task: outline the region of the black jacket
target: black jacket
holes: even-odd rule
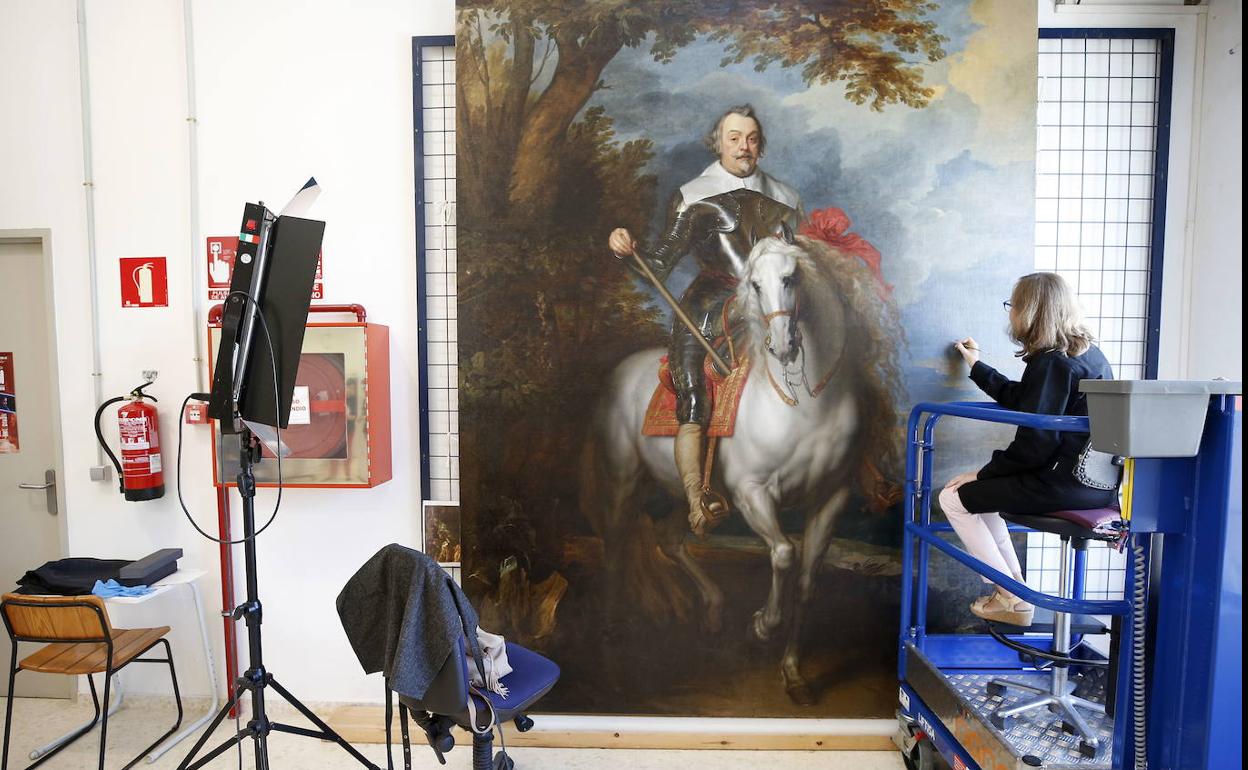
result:
[[[1014,382],[980,360],[972,368],[970,377],[983,391],[1004,408],[1015,411],[1052,415],[1087,416],[1086,396],[1078,389],[1082,379],[1113,379],[1112,369],[1100,350],[1095,345],[1081,355],[1073,357],[1054,352],[1039,353],[1028,361],[1020,382]],[[1086,433],[1044,431],[1019,427],[1012,443],[1004,450],[995,451],[990,461],[977,473],[980,480],[1043,470],[1064,470],[1073,468],[1076,458],[1089,439]]]
[[[73,596],[90,594],[97,580],[104,581],[118,578],[121,569],[133,562],[126,560],[115,560],[81,557],[73,557],[48,562],[34,570],[27,571],[17,582],[20,587],[17,592],[23,594],[47,594]]]
[[[1086,433],[1044,431],[1019,427],[1012,443],[1005,449],[994,452],[991,460],[979,472],[976,480],[958,488],[959,498],[968,511],[978,513],[1005,511],[1020,514],[1043,514],[1065,509],[1094,509],[1112,505],[1117,493],[1084,486],[1075,478],[1073,471],[1078,455],[1089,439]],[[1081,356],[1071,357],[1058,353],[1041,353],[1028,361],[1021,381],[1014,382],[982,362],[976,362],[970,376],[982,390],[1007,409],[1040,414],[1083,416],[1087,414],[1086,398],[1079,390],[1079,380],[1112,378],[1112,371],[1103,354],[1093,346]]]

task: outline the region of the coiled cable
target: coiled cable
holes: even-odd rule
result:
[[[1132,538],[1134,562],[1133,608],[1132,617],[1132,699],[1135,770],[1148,770],[1146,734],[1146,646],[1145,642],[1146,626],[1147,588],[1146,563],[1144,549],[1137,535]]]

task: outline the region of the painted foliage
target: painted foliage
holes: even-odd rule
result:
[[[985,0],[863,2],[460,1],[456,77],[461,474],[464,585],[481,611],[483,627],[547,653],[563,667],[563,681],[543,702],[552,711],[747,716],[889,716],[894,708],[901,422],[913,401],[968,398],[969,384],[948,354],[950,340],[969,334],[1005,351],[1003,300],[1031,260],[1036,38],[1034,4]],[[767,138],[758,166],[801,199],[804,218],[791,233],[764,215],[715,304],[721,352],[750,367],[733,391],[741,404],[733,434],[718,440],[713,485],[732,510],[706,538],[692,536],[669,435],[641,435],[674,323],[665,300],[608,248],[608,235],[625,227],[650,255],[664,242],[682,187],[719,161],[703,140],[726,109],[751,104]],[[699,271],[696,259],[678,260],[665,283],[680,298]],[[987,453],[997,436],[957,435],[968,468]],[[780,478],[771,506],[752,503],[749,474]],[[956,606],[969,588],[950,580],[932,607]]]

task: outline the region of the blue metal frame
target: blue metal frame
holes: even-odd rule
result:
[[[1147,316],[1146,329],[1145,379],[1155,379],[1158,375],[1162,290],[1169,163],[1175,42],[1175,30],[1171,28],[1047,28],[1039,30],[1039,39],[1154,39],[1159,43],[1158,105],[1153,197]]]
[[[951,529],[948,525],[932,524],[930,515],[935,426],[946,416],[1052,431],[1090,432],[1088,417],[1043,415],[1008,411],[995,404],[971,402],[941,403],[924,402],[913,407],[907,425],[907,436],[904,519],[903,526],[901,619],[898,652],[898,677],[906,684],[906,644],[912,644],[942,669],[975,670],[1025,670],[1017,656],[986,635],[928,635],[926,628],[928,581],[928,566],[933,548],[1033,604],[1064,613],[1123,616],[1117,659],[1129,662],[1132,648],[1131,603],[1125,600],[1092,600],[1056,597],[1039,592],[981,562],[938,535]],[[1130,709],[1123,705],[1116,710],[1112,761],[1114,770],[1121,769],[1130,749],[1128,732]],[[1130,704],[1130,676],[1117,677],[1116,703]],[[1126,586],[1134,581],[1133,569],[1127,571]]]
[[[1147,695],[1148,759],[1151,767],[1215,769],[1242,764],[1242,402],[1238,396],[1213,396],[1208,405],[1199,454],[1191,458],[1135,459],[1131,541],[1141,546],[1152,630],[1148,636]],[[1115,683],[1115,710],[1111,765],[1116,770],[1133,766],[1132,691],[1133,609],[1128,601],[1065,600],[1037,593],[989,568],[936,535],[949,527],[930,523],[931,473],[935,425],[945,415],[1047,430],[1089,431],[1087,419],[1013,413],[989,404],[924,404],[915,407],[908,422],[899,671],[904,713],[934,718],[908,685],[906,666],[908,645],[912,645],[939,671],[970,673],[1022,667],[996,642],[979,635],[927,635],[926,630],[927,567],[931,547],[1041,606],[1072,612],[1119,615],[1124,619],[1116,652],[1121,667]],[[1138,563],[1130,558],[1124,586],[1136,586]],[[1153,564],[1154,545],[1161,557]]]
[[[429,412],[427,347],[428,343],[425,233],[424,137],[422,80],[422,48],[452,46],[456,43],[453,35],[438,36],[418,36],[412,38],[413,126],[416,239],[417,255],[418,361],[418,387],[420,431],[420,487],[422,499],[429,499],[430,479],[430,445],[428,419]]]
[[[1238,395],[1211,398],[1198,457],[1172,460],[1155,469],[1158,486],[1173,491],[1162,500],[1165,507],[1177,509],[1181,526],[1172,526],[1161,516],[1158,521],[1167,525],[1161,534],[1161,571],[1151,588],[1158,619],[1152,655],[1167,665],[1154,670],[1149,682],[1148,754],[1151,767],[1217,769],[1242,767],[1242,413]]]

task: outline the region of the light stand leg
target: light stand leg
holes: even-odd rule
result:
[[[248,737],[253,741],[256,770],[270,770],[266,739],[273,730],[332,741],[340,745],[369,770],[380,770],[275,681],[264,667],[261,630],[262,608],[258,593],[254,506],[255,484],[253,465],[260,460],[259,444],[247,428],[243,427],[239,434],[240,444],[240,469],[237,477],[238,489],[242,501],[247,598],[245,602],[234,610],[234,619],[244,618],[248,629],[249,669],[239,678],[234,695],[180,765],[178,770],[195,770]],[[252,718],[243,729],[199,760],[191,764],[197,752],[239,699],[243,692],[250,692]],[[270,722],[265,709],[265,689],[270,686],[321,729],[316,731]]]

